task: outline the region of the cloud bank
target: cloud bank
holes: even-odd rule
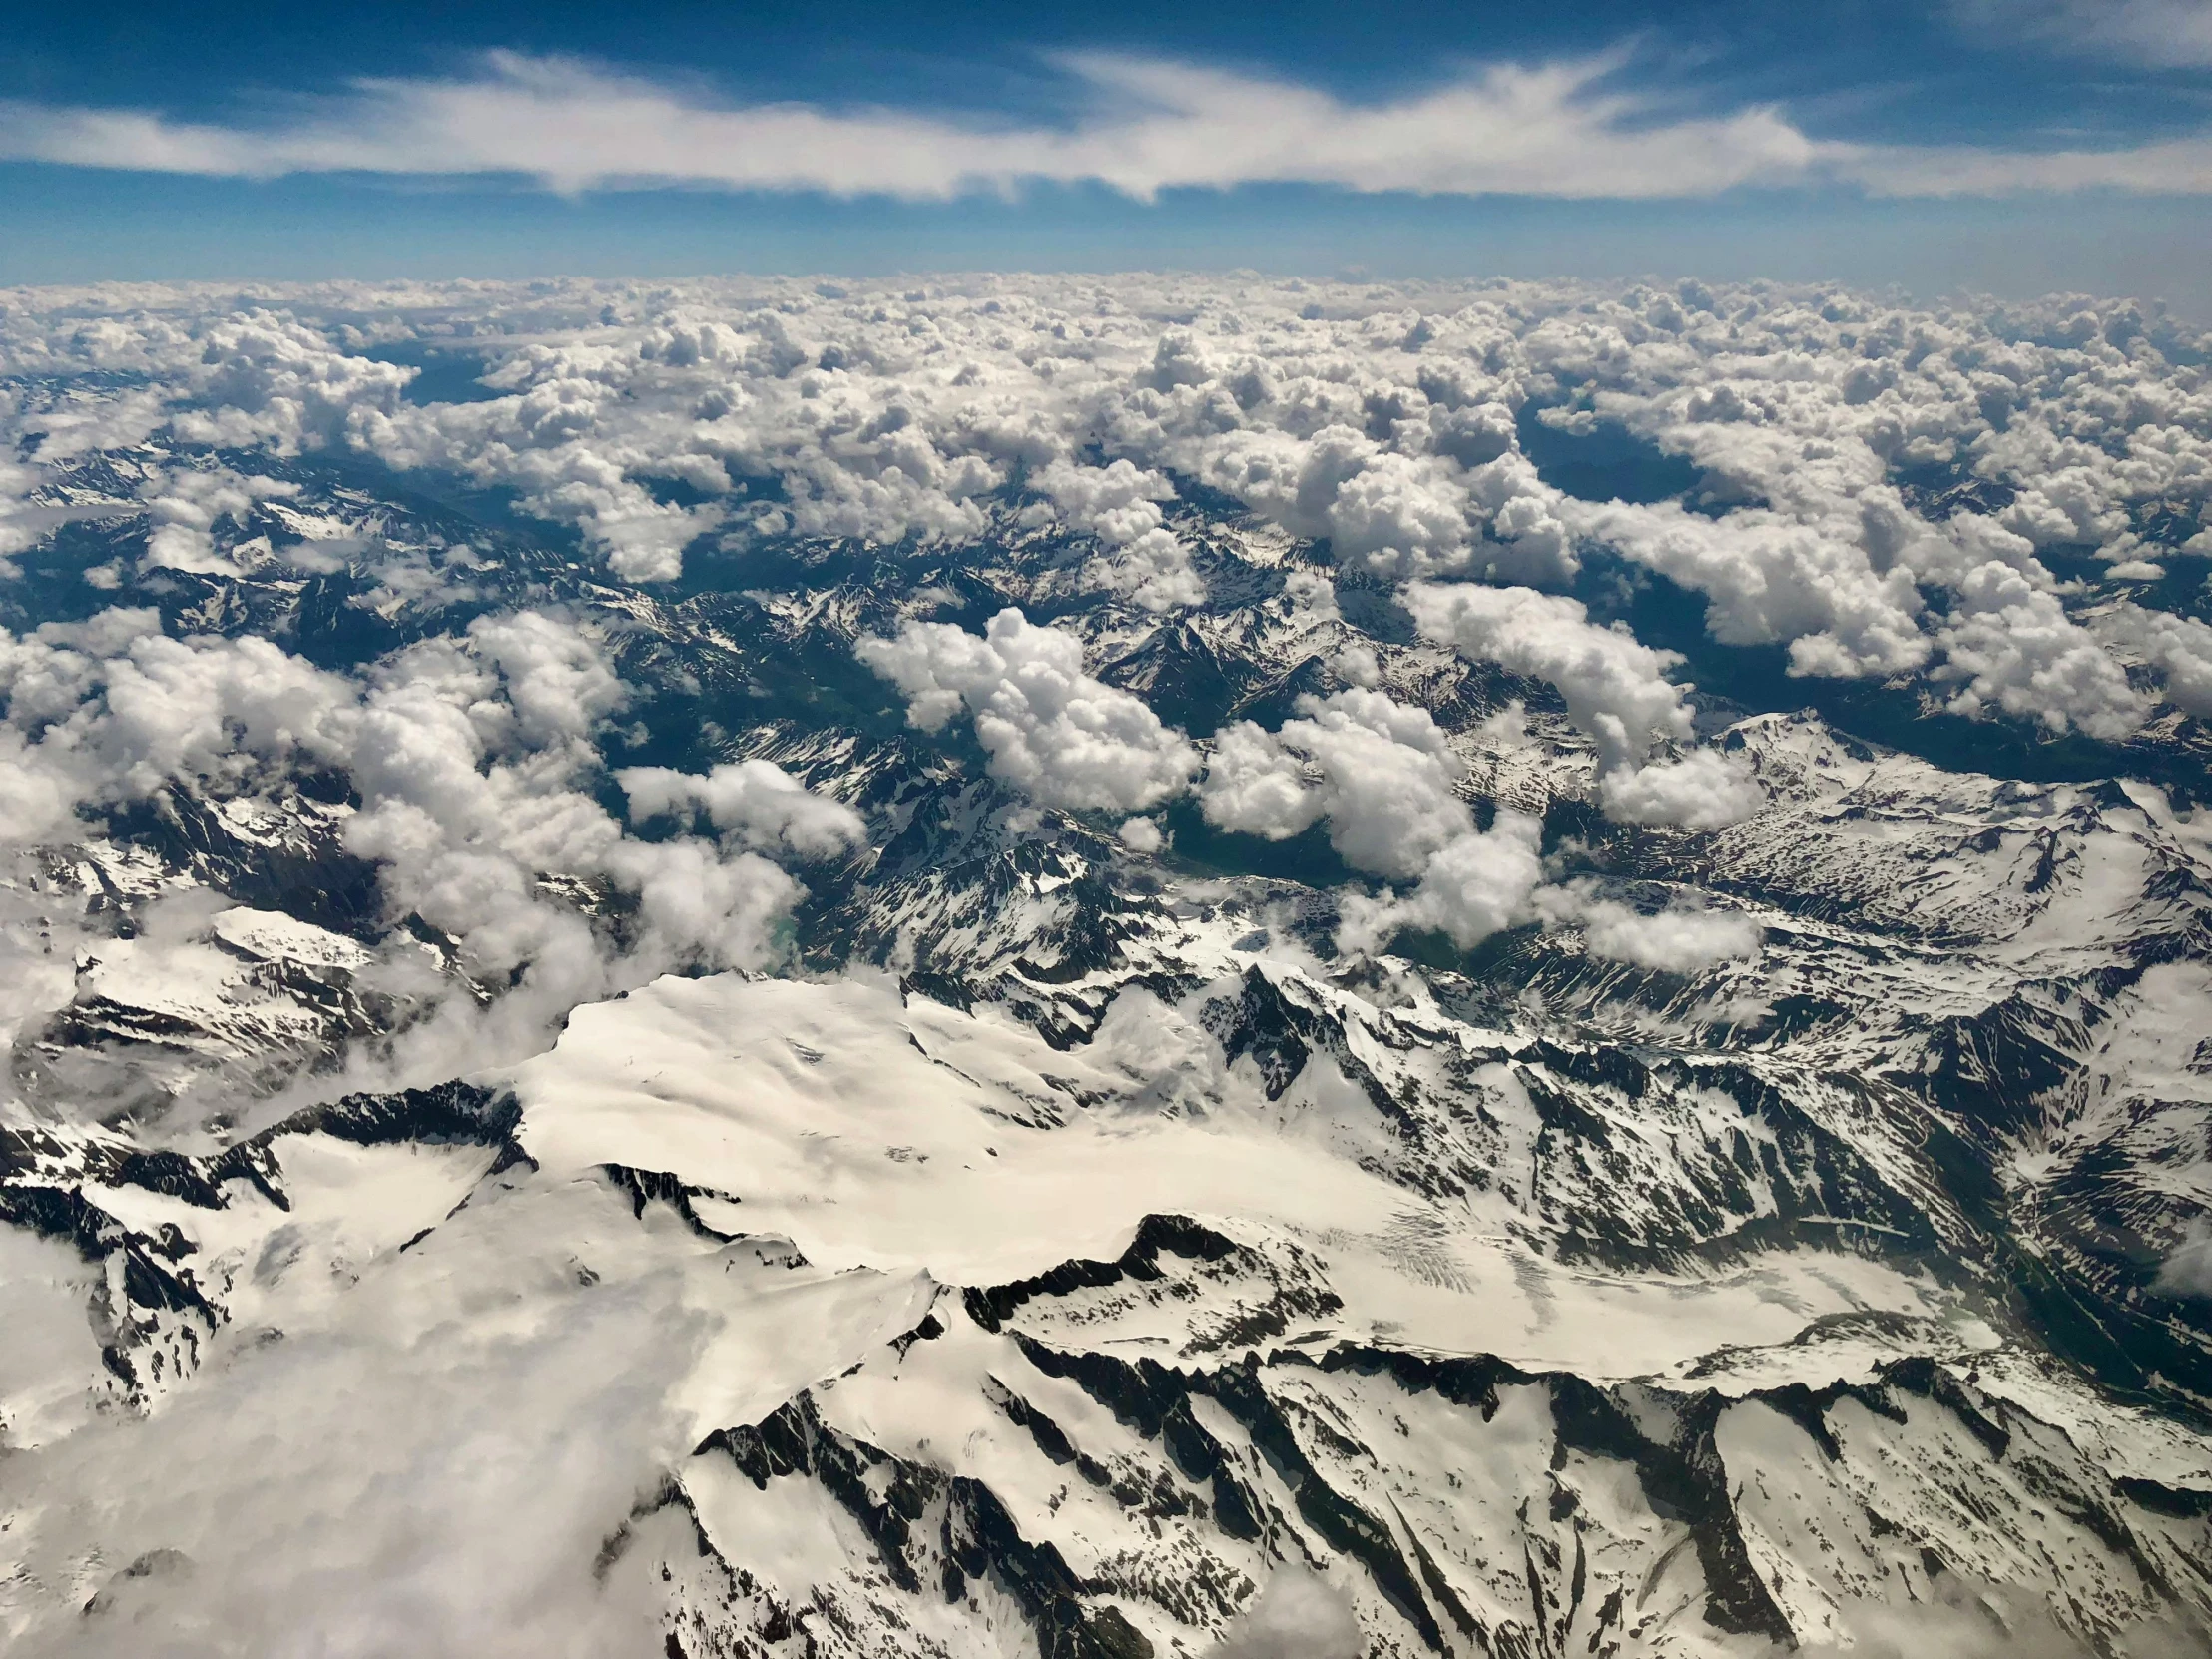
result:
[[[981,548],[1031,564],[982,636],[932,621],[919,597],[860,657],[899,691],[920,731],[965,722],[995,776],[1045,806],[1101,816],[1140,856],[1164,833],[1147,816],[1192,790],[1215,828],[1281,840],[1321,825],[1345,863],[1383,884],[1345,910],[1348,942],[1414,926],[1472,944],[1505,928],[1576,925],[1589,951],[1648,968],[1753,946],[1743,924],[1669,910],[1661,943],[1547,866],[1481,733],[1443,729],[1422,702],[1450,655],[1531,709],[1556,692],[1584,795],[1615,822],[1699,832],[1762,811],[1766,798],[1737,760],[1700,745],[1686,663],[1604,616],[1619,597],[1655,585],[1699,606],[1714,647],[1772,654],[1781,675],[1880,682],[1931,707],[2039,734],[2131,743],[2212,706],[2212,637],[2183,580],[2212,544],[2212,405],[2198,340],[2150,308],[2109,300],[1920,308],[1828,288],[1630,284],[1356,285],[1233,278],[988,276],[916,286],[801,280],[54,290],[0,295],[0,536],[20,555],[89,518],[125,551],[81,572],[89,587],[355,571],[377,585],[352,604],[414,618],[481,601],[478,553],[397,546],[327,516],[295,482],[324,457],[499,493],[518,513],[575,531],[594,577],[625,606],[669,603],[689,561],[838,551],[910,568]],[[638,961],[763,961],[805,864],[858,844],[850,814],[745,762],[697,775],[605,771],[598,734],[627,709],[605,642],[539,613],[492,619],[336,678],[264,642],[166,637],[114,620],[14,639],[4,808],[18,842],[60,833],[172,777],[230,787],[292,762],[343,769],[363,790],[349,844],[382,867],[394,901],[462,940],[493,975],[610,958],[554,942],[583,921],[537,886],[558,865],[637,917]],[[1324,678],[1277,717],[1186,734],[1106,665],[1160,628],[1234,614],[1239,630],[1310,629]],[[1675,482],[1609,499],[1557,468],[1555,447],[1623,445]],[[431,350],[480,358],[481,396],[440,402],[391,357]],[[627,827],[597,792],[627,789]]]
[[[1814,139],[1772,105],[1687,117],[1625,87],[1625,51],[1593,58],[1480,68],[1439,87],[1382,103],[1354,104],[1312,87],[1178,62],[1097,52],[1063,58],[1078,115],[1067,125],[1036,127],[886,108],[844,109],[799,103],[717,104],[693,90],[574,60],[495,51],[471,77],[368,80],[306,102],[287,120],[235,125],[173,121],[147,110],[0,103],[0,159],[186,175],[267,178],[290,174],[513,175],[559,190],[678,185],[935,200],[1029,183],[1097,183],[1143,201],[1167,190],[1300,182],[1367,192],[1635,199],[1708,196],[1744,185],[1846,184],[1897,196],[2097,188],[2188,193],[2212,190],[2212,151],[2205,140],[2050,154],[1994,149],[1924,150]],[[2202,19],[2162,0],[2133,0],[2120,38],[2173,44],[2167,62],[2193,62]],[[2077,8],[2059,5],[2046,32],[2066,33]]]
[[[1196,790],[1205,819],[1217,828],[1281,842],[1324,821],[1333,846],[1352,867],[1410,885],[1409,892],[1344,893],[1340,940],[1349,948],[1380,950],[1400,929],[1442,932],[1464,949],[1508,928],[1536,922],[1584,926],[1584,947],[1594,955],[1682,973],[1757,950],[1760,931],[1747,917],[1666,912],[1648,917],[1582,887],[1548,886],[1540,823],[1525,814],[1501,810],[1485,831],[1456,788],[1469,770],[1429,712],[1373,689],[1353,687],[1326,697],[1301,696],[1297,716],[1272,731],[1243,720],[1217,734]],[[946,624],[908,623],[894,639],[862,638],[854,652],[907,697],[910,724],[934,732],[965,709],[989,758],[989,771],[1048,807],[1114,813],[1155,808],[1185,791],[1198,755],[1141,700],[1086,675],[1081,641],[1062,629],[1036,626],[1011,607],[992,620],[985,638]],[[1118,838],[1139,851],[1157,850],[1160,831],[1146,819],[1123,823]],[[1719,763],[1709,750],[1689,758]]]
[[[1684,705],[1642,644],[1574,634],[1566,589],[1600,558],[1622,560],[1703,600],[1707,635],[1726,647],[1780,647],[1799,678],[1915,679],[1946,706],[2119,740],[2202,694],[2212,655],[2200,621],[2139,604],[2097,608],[2045,561],[2087,555],[2116,582],[2153,582],[2208,547],[2212,405],[2190,336],[2138,305],[2062,298],[2037,306],[1917,309],[1830,290],[1530,284],[1360,286],[1231,279],[988,277],[918,288],[783,282],[283,289],[239,296],[166,289],[13,295],[0,313],[1,423],[16,458],[0,476],[0,555],[32,545],[73,514],[123,515],[152,525],[146,562],[211,575],[272,555],[243,532],[245,518],[285,509],[287,484],[251,458],[335,452],[511,494],[519,510],[575,529],[622,582],[671,581],[695,547],[740,551],[791,536],[920,548],[1068,537],[1082,553],[1057,591],[1118,595],[1151,616],[1172,616],[1208,600],[1197,500],[1224,496],[1366,578],[1444,585],[1458,606],[1512,604],[1513,621],[1430,621],[1431,638],[1472,628],[1476,657],[1558,685],[1601,755],[1623,812],[1666,811],[1625,776],[1683,738]],[[1622,435],[1687,468],[1702,499],[1591,500],[1569,493],[1523,449],[1522,430]],[[407,370],[369,353],[442,341],[484,354],[488,397],[461,403],[412,400]],[[63,479],[89,456],[147,443],[172,446],[120,495],[67,495]]]

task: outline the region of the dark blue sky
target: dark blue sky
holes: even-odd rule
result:
[[[16,8],[0,45],[0,282],[153,276],[268,276],[1178,265],[1414,275],[1682,272],[1901,282],[1913,288],[2085,286],[2168,293],[2186,309],[2212,305],[2206,200],[2212,165],[2212,0],[1957,0],[1949,5],[1712,1],[1667,7],[1598,0],[1576,7],[1134,4],[1064,10],[997,0],[954,7],[825,4],[248,5]],[[1156,60],[1322,96],[1356,115],[1475,83],[1488,66],[1563,64],[1611,53],[1608,71],[1568,101],[1626,101],[1605,134],[1675,133],[1698,156],[1695,126],[1770,109],[1790,141],[1894,159],[1764,163],[1753,173],[1660,177],[1611,200],[1604,154],[1569,164],[1563,186],[1538,156],[1499,183],[1486,168],[1493,140],[1471,135],[1439,186],[1430,152],[1361,174],[1359,134],[1194,183],[1214,137],[1178,138],[1188,154],[1133,184],[1069,163],[1056,178],[966,181],[904,201],[859,158],[829,193],[802,177],[765,190],[741,177],[653,178],[631,148],[548,191],[530,146],[425,162],[402,141],[413,110],[363,109],[355,83],[480,84],[490,51],[582,62],[595,74],[648,82],[676,106],[714,110],[799,103],[832,119],[870,106],[931,118],[950,131],[1078,132],[1117,96],[1066,63],[1071,50]],[[243,161],[73,136],[81,113],[217,129],[251,150]],[[2017,161],[2063,150],[2104,158],[2163,144],[2182,155],[2062,191]],[[1964,191],[1897,185],[1963,147],[1999,160]],[[300,160],[303,132],[343,129],[335,159]],[[1457,114],[1417,112],[1448,150]],[[1025,169],[1017,142],[987,165]],[[1093,138],[1109,156],[1125,141],[1116,127]]]

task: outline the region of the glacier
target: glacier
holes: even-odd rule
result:
[[[2212,1652],[2212,534],[2205,341],[2111,300],[1925,310],[1832,289],[983,277],[911,288],[802,282],[23,290],[0,296],[0,1631],[18,1652],[1024,1657]]]

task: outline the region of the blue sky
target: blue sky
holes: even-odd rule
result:
[[[2058,285],[2163,295],[2212,322],[2212,0],[1939,0],[1935,4],[1593,3],[1562,7],[1138,4],[1058,10],[1045,4],[894,7],[838,0],[823,5],[135,6],[25,9],[0,42],[0,281],[268,277],[1177,266],[1409,276],[1682,273],[1900,283],[1924,295],[1969,286],[2016,292]]]

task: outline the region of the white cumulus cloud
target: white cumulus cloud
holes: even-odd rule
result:
[[[755,849],[766,851],[782,848],[803,856],[829,857],[857,845],[864,839],[865,827],[856,812],[812,792],[772,762],[754,759],[718,766],[703,776],[662,768],[630,768],[614,775],[628,796],[632,821],[704,811],[715,828]]]
[[[1008,607],[992,619],[981,637],[947,624],[908,622],[894,638],[861,640],[854,649],[861,661],[894,684],[907,699],[910,722],[923,731],[936,731],[964,707],[972,719],[977,739],[989,756],[990,772],[1047,805],[1081,811],[1140,813],[1182,793],[1197,764],[1197,755],[1181,734],[1165,726],[1142,698],[1106,685],[1084,671],[1082,641],[1061,629],[1032,625],[1018,608]]]
[[[1625,628],[1591,624],[1581,602],[1524,588],[1418,584],[1406,588],[1403,598],[1423,636],[1452,646],[1470,660],[1496,662],[1514,673],[1550,682],[1566,701],[1571,719],[1596,744],[1602,771],[1635,766],[1661,741],[1687,741],[1694,733],[1683,690],[1666,677],[1682,661],[1678,654],[1644,646]]]

